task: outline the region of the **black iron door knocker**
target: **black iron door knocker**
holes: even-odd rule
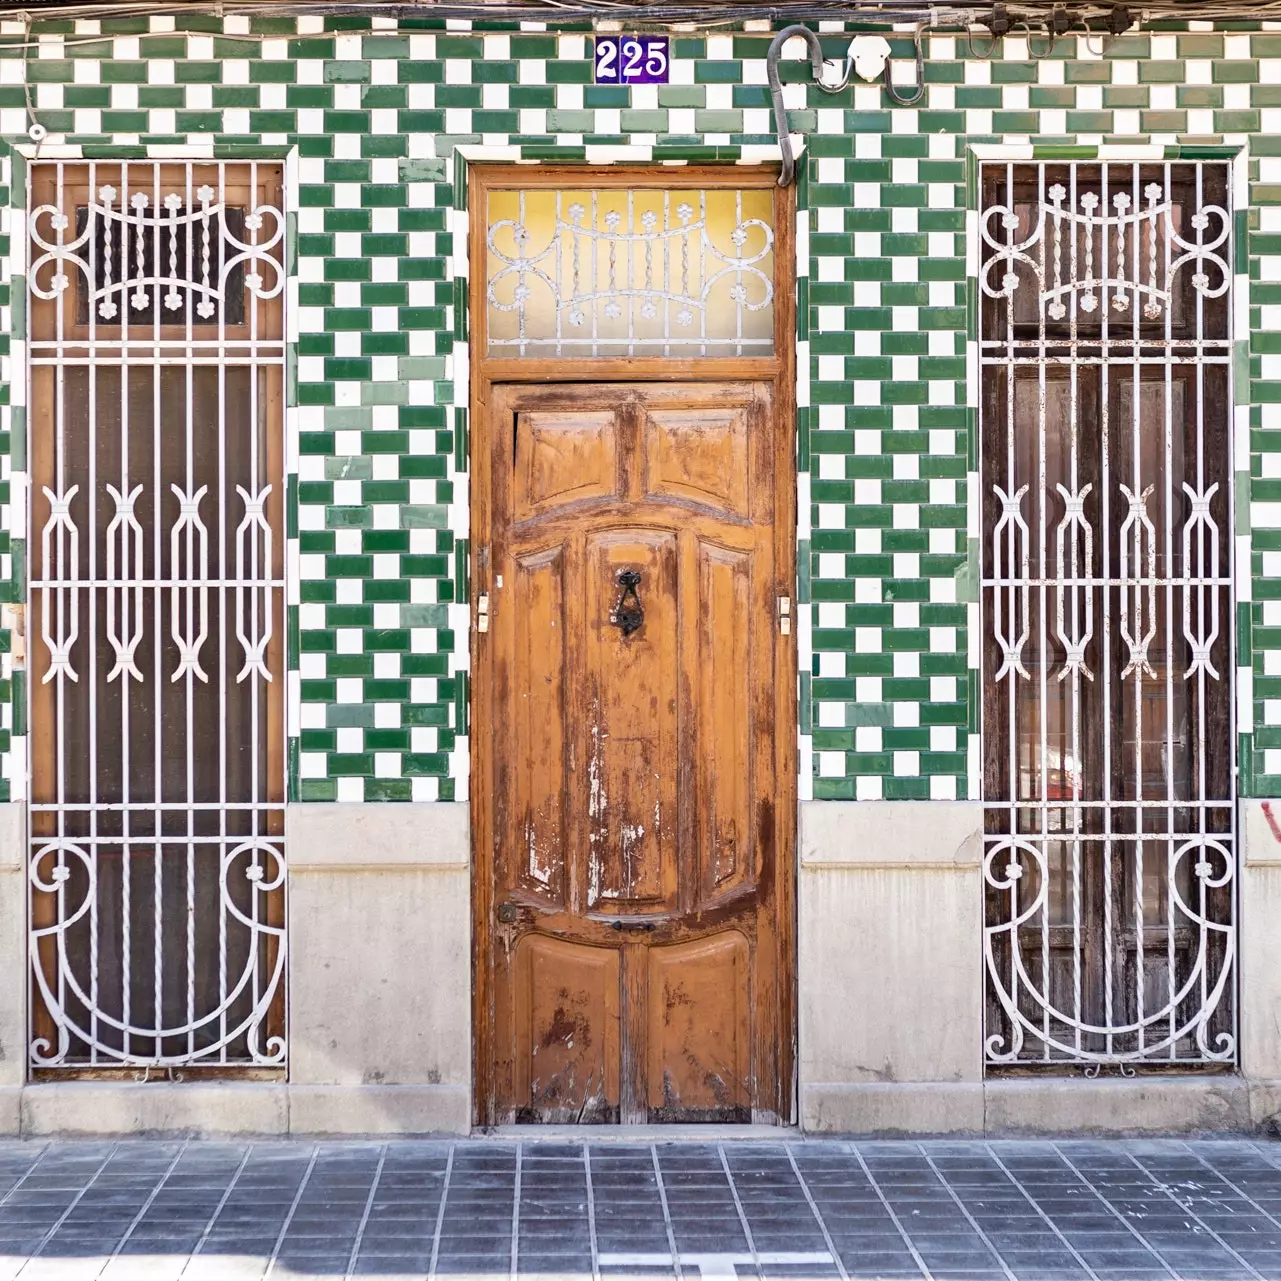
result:
[[[643,625],[644,612],[636,590],[641,580],[641,574],[634,570],[622,570],[617,577],[617,583],[623,590],[610,616],[610,622],[619,627],[624,636],[629,636]]]

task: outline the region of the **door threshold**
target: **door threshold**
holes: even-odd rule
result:
[[[796,1126],[760,1124],[675,1124],[540,1125],[536,1124],[511,1124],[472,1130],[473,1138],[489,1138],[506,1141],[572,1143],[640,1143],[687,1142],[718,1143],[742,1141],[779,1143],[796,1141],[804,1137]]]

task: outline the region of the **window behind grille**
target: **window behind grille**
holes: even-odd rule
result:
[[[36,162],[31,172],[30,269],[30,920],[34,944],[29,1062],[35,1072],[148,1067],[281,1070],[285,1062],[284,989],[283,201],[278,165]]]
[[[988,1064],[1081,1063],[1232,1064],[1236,1055],[1233,995],[1235,839],[1233,781],[1230,466],[1230,358],[1231,216],[1225,163],[983,165],[980,219],[983,689]]]

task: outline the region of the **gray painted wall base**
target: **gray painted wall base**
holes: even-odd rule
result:
[[[1240,1005],[1241,1074],[1086,1078],[1081,1074],[983,1079],[982,813],[975,802],[818,802],[801,805],[798,883],[799,1124],[805,1132],[874,1135],[1242,1132],[1266,1126],[1281,1114],[1281,859],[1281,846],[1257,801],[1241,804],[1243,830]],[[472,1121],[470,840],[466,805],[289,805],[285,821],[290,863],[289,1082],[52,1081],[25,1086],[25,983],[0,983],[0,1133],[30,1135],[159,1133],[225,1135],[466,1134]],[[25,855],[23,806],[0,806],[0,975],[24,973]]]
[[[157,1082],[72,1081],[45,1082],[0,1092],[0,1124],[7,1133],[28,1136],[69,1135],[98,1136],[158,1133],[209,1136],[253,1135],[466,1134],[470,1126],[470,1096],[466,1087],[377,1085],[337,1087],[302,1086],[270,1082],[173,1083]]]
[[[1281,1111],[1281,1081],[1253,1082],[1239,1076],[1144,1076],[1122,1079],[1071,1077],[1012,1078],[965,1084],[919,1083],[808,1084],[801,1088],[801,1125],[805,1131],[837,1134],[907,1136],[935,1134],[988,1135],[1239,1133],[1267,1127]]]
[[[872,1136],[1242,1133],[1272,1127],[1281,1113],[1281,1081],[1252,1082],[1238,1076],[1166,1077],[1122,1079],[1022,1078],[974,1083],[914,1083],[812,1084],[801,1087],[801,1129],[808,1134]],[[470,1092],[462,1086],[302,1086],[271,1082],[199,1083],[77,1081],[44,1083],[0,1089],[0,1133],[27,1137],[161,1134],[219,1136],[465,1135],[470,1131]],[[523,1127],[506,1127],[506,1138],[521,1133]],[[543,1137],[543,1128],[529,1127],[530,1137]],[[573,1132],[590,1138],[591,1126]]]

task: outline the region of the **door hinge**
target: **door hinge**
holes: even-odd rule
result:
[[[477,616],[476,623],[478,631],[482,633],[489,632],[489,593],[481,593],[477,601]]]
[[[791,598],[787,596],[778,596],[777,601],[777,606],[779,630],[782,635],[789,635],[791,631]]]

